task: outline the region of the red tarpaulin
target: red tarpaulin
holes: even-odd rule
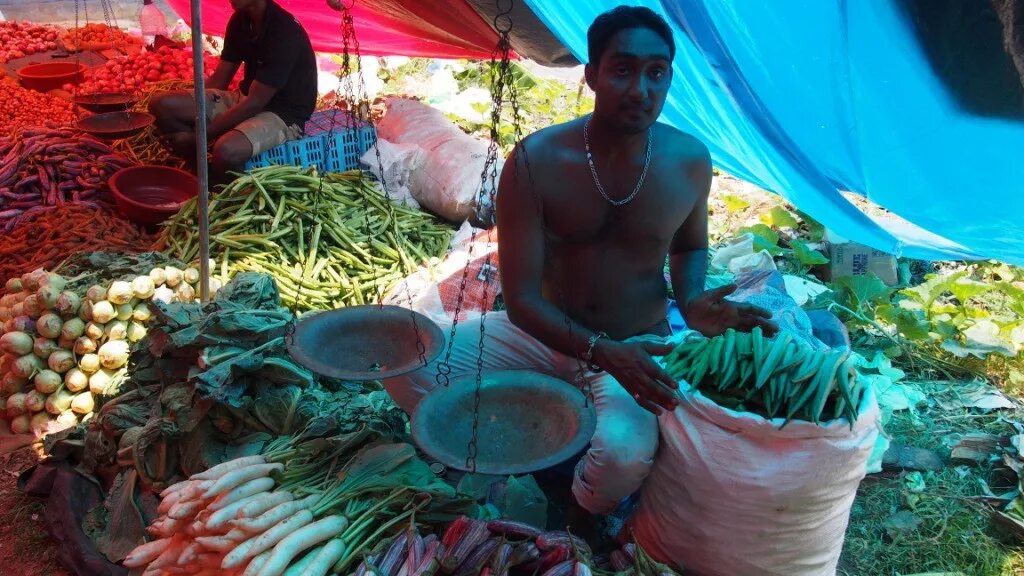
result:
[[[361,55],[399,55],[424,57],[481,59],[489,58],[497,43],[497,34],[465,0],[432,0],[427,2],[415,0],[362,0],[355,3],[353,14]],[[275,0],[286,10],[295,16],[308,32],[315,50],[323,52],[342,52],[341,15],[327,6],[325,0]],[[222,36],[233,10],[227,0],[202,0],[203,33]],[[168,4],[190,25],[190,0],[167,0]]]

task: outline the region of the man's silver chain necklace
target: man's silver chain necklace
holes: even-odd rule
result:
[[[589,127],[590,119],[588,119],[584,126],[584,137],[586,153],[589,166],[595,186],[604,199],[614,206],[622,206],[632,201],[637,195],[641,189],[647,173],[650,162],[652,150],[653,129],[649,129],[646,150],[644,166],[636,186],[631,194],[622,200],[615,200],[608,195],[600,181],[593,159],[590,145],[589,132]]]

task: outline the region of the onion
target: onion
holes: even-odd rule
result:
[[[153,300],[154,301],[165,303],[170,303],[175,297],[175,292],[169,288],[165,286],[161,286],[156,289],[154,293]]]
[[[20,316],[24,316],[26,315],[24,303],[17,303],[11,307],[11,314],[16,317]]]
[[[0,349],[6,353],[21,356],[32,352],[33,344],[33,338],[28,334],[23,332],[13,331],[0,336]]]
[[[84,300],[80,305],[78,313],[78,317],[84,321],[88,322],[92,320],[93,312],[93,303],[89,300]]]
[[[128,323],[127,334],[127,340],[132,343],[140,341],[146,336],[147,332],[146,328],[139,323],[134,321]]]
[[[69,410],[61,413],[55,420],[58,425],[62,428],[69,428],[75,426],[79,423],[79,416]]]
[[[107,324],[104,329],[104,335],[108,341],[112,341],[116,340],[121,341],[127,339],[128,329],[128,324],[124,321],[118,319]]]
[[[61,332],[61,337],[74,341],[76,339],[80,337],[84,334],[86,324],[79,318],[73,318],[64,322]]]
[[[56,341],[40,336],[35,339],[33,345],[33,354],[40,359],[44,361],[48,359],[51,354],[59,348],[59,346]]]
[[[10,368],[10,372],[15,376],[19,378],[28,379],[32,378],[39,371],[46,367],[42,360],[36,356],[31,354],[27,354],[20,357],[14,362]]]
[[[106,369],[113,370],[123,366],[128,362],[130,349],[128,343],[122,340],[111,340],[101,346],[98,353],[100,358],[101,365]]]
[[[22,304],[22,308],[25,314],[31,317],[39,317],[44,310],[40,307],[39,298],[37,295],[30,295]]]
[[[76,364],[74,355],[71,351],[60,349],[53,352],[49,357],[47,361],[49,368],[55,372],[62,374],[75,367]]]
[[[56,308],[58,313],[65,317],[73,316],[77,314],[82,303],[81,298],[73,292],[67,291],[62,291],[57,299]]]
[[[63,350],[72,351],[74,347],[75,339],[66,338],[62,335],[57,341],[58,347]]]
[[[64,323],[62,319],[58,315],[51,313],[46,313],[39,318],[36,324],[36,329],[39,334],[47,338],[55,339],[59,337]]]
[[[26,393],[25,402],[26,411],[37,412],[44,410],[46,407],[47,399],[47,395],[42,394],[35,390],[32,390]]]
[[[185,283],[181,283],[176,290],[176,297],[178,302],[187,303],[193,302],[196,297],[196,290],[192,285]]]
[[[114,305],[118,305],[126,303],[133,297],[132,285],[125,281],[114,281],[111,285],[107,293],[107,300]]]
[[[85,354],[94,353],[98,348],[96,341],[89,337],[85,336],[80,336],[75,342],[73,348],[74,353],[80,356]]]
[[[16,277],[8,279],[5,285],[5,289],[9,294],[13,294],[22,291],[23,287],[21,279]]]
[[[12,419],[10,426],[13,433],[18,434],[28,434],[31,430],[31,417],[27,414],[21,414]]]
[[[133,293],[135,297],[141,300],[147,300],[151,298],[155,290],[156,286],[152,278],[148,276],[139,276],[133,280],[131,284]]]
[[[40,286],[40,279],[38,274],[42,269],[38,269],[35,271],[23,274],[21,278],[24,289],[34,293]]]
[[[46,412],[55,416],[70,408],[70,404],[73,398],[73,395],[65,390],[60,390],[44,398],[44,407]]]
[[[67,389],[71,392],[79,392],[87,388],[89,384],[89,376],[79,368],[73,368],[64,375],[64,382]]]
[[[156,267],[150,271],[149,275],[155,287],[164,284],[166,281],[166,274],[164,269],[160,267]]]
[[[212,298],[223,286],[220,280],[216,278],[209,278],[209,296]]]
[[[78,414],[84,415],[93,411],[95,406],[94,398],[90,391],[86,390],[75,395],[71,403],[71,410]]]
[[[93,303],[93,316],[92,320],[100,324],[105,324],[116,318],[116,313],[112,301],[102,300]]]
[[[134,307],[132,318],[139,322],[148,322],[152,316],[151,311],[149,307],[146,303],[139,303]]]
[[[132,318],[134,311],[134,305],[129,302],[124,304],[119,305],[116,309],[116,317],[118,320],[125,321],[129,320]]]
[[[18,331],[30,334],[36,334],[36,322],[27,316],[22,315],[18,315],[10,321],[11,327],[9,330],[5,324],[5,332],[14,332]]]
[[[84,335],[97,342],[101,341],[105,335],[104,326],[96,322],[89,322],[86,326]]]
[[[10,319],[13,318],[13,314],[11,308],[4,306],[0,306],[0,322],[5,322]]]
[[[87,374],[93,374],[100,370],[101,366],[100,360],[98,354],[90,353],[81,356],[78,363],[81,370]]]
[[[9,416],[17,416],[26,412],[26,393],[15,393],[8,398],[6,404],[7,412]]]
[[[61,375],[51,370],[41,370],[34,378],[33,382],[36,391],[45,395],[54,393],[60,387],[62,380]]]
[[[0,379],[0,392],[5,396],[9,396],[18,393],[24,392],[28,381],[27,379],[20,378],[8,372],[3,375],[2,379]]]
[[[100,285],[93,285],[87,290],[86,297],[90,302],[95,303],[106,299],[107,293],[107,289]]]
[[[191,284],[195,284],[199,282],[200,278],[200,271],[194,267],[189,267],[184,270],[182,276],[185,283]]]
[[[172,266],[165,267],[166,277],[166,285],[170,288],[175,288],[183,281],[183,272],[179,269]]]
[[[89,389],[93,395],[98,396],[110,393],[116,393],[115,389],[119,381],[120,377],[120,371],[103,369],[91,375],[89,379]]]
[[[46,433],[52,418],[46,411],[34,414],[30,420],[30,427],[33,433],[40,436]]]
[[[42,286],[36,293],[36,298],[38,302],[38,305],[41,310],[54,310],[61,292],[53,286]]]
[[[61,275],[54,273],[48,273],[43,276],[40,281],[40,286],[50,286],[55,288],[58,293],[63,290],[66,285],[66,280]]]

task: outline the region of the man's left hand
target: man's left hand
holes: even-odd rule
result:
[[[690,301],[682,312],[688,327],[710,337],[721,335],[731,328],[739,331],[748,332],[759,325],[767,336],[771,336],[777,331],[777,327],[771,320],[771,313],[759,307],[748,304],[730,301],[725,298],[738,288],[734,283],[701,294]]]

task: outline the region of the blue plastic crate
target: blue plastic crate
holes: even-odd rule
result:
[[[315,113],[306,124],[306,133],[303,138],[287,142],[255,157],[246,164],[246,170],[275,164],[280,165],[289,164],[307,167],[315,166],[318,170],[338,172],[359,168],[359,158],[372,147],[376,140],[376,132],[372,125],[358,120],[345,112],[336,112],[328,110]]]

